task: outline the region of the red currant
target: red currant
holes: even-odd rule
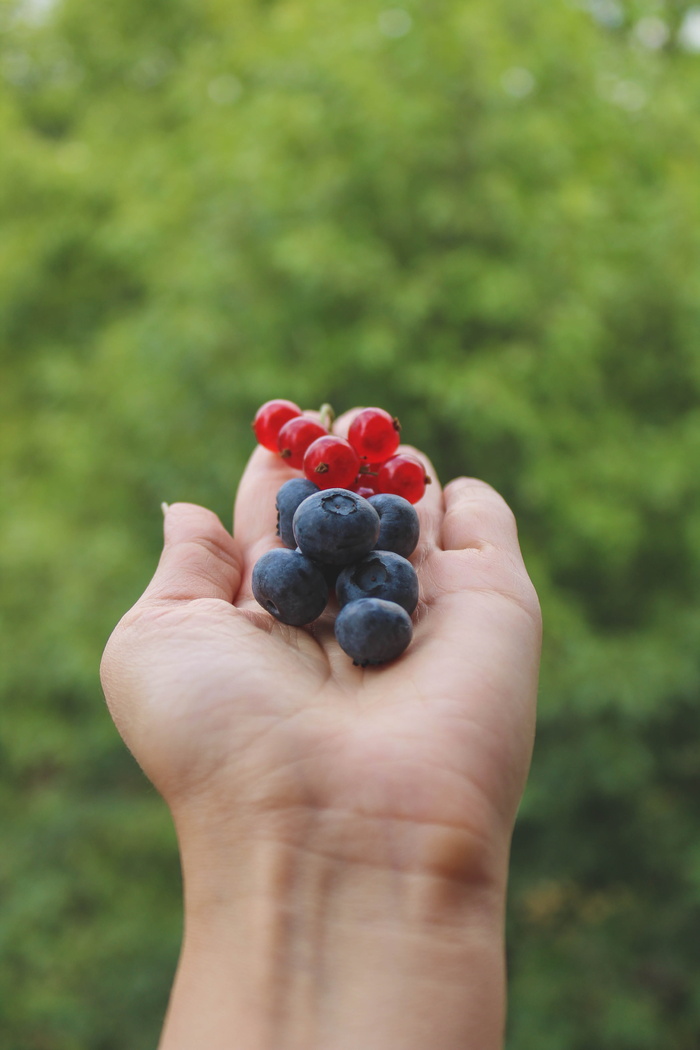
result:
[[[303,465],[304,455],[309,445],[318,438],[327,434],[327,430],[319,423],[307,417],[301,416],[289,420],[279,431],[277,445],[281,455],[291,467],[301,470]]]
[[[330,435],[318,438],[309,446],[304,457],[303,468],[305,475],[321,489],[335,488],[350,488],[358,474],[360,462],[356,452],[346,439]]]
[[[349,429],[348,440],[362,460],[366,462],[382,463],[394,454],[399,444],[400,425],[398,420],[381,408],[372,407],[362,410],[354,419]]]
[[[414,457],[407,454],[399,454],[394,456],[381,466],[377,480],[378,492],[395,494],[403,497],[411,503],[417,503],[424,494],[426,485],[431,480],[426,474],[422,463]]]
[[[263,404],[258,410],[253,421],[252,426],[259,444],[271,451],[278,452],[277,437],[282,426],[289,420],[302,414],[301,409],[293,402],[282,399],[274,399]]]
[[[360,469],[358,476],[356,480],[356,484],[371,489],[374,495],[380,491],[378,487],[378,476],[381,464],[377,463],[370,464],[362,463]]]
[[[361,483],[361,476],[351,487],[351,491],[364,498],[367,499],[377,494],[375,490]]]

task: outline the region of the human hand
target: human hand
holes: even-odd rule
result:
[[[422,457],[433,482],[416,508],[421,520],[421,543],[412,558],[422,585],[412,644],[398,660],[379,667],[357,668],[334,641],[331,610],[308,628],[291,628],[271,618],[251,597],[252,565],[264,551],[275,545],[275,493],[292,472],[270,452],[258,447],[250,458],[236,497],[233,539],[211,512],[188,504],[173,504],[166,513],[164,551],[151,585],[114,631],[103,660],[103,682],[111,712],[128,746],[171,808],[180,840],[190,912],[210,914],[220,899],[226,873],[236,872],[236,891],[248,896],[264,855],[314,854],[334,868],[357,871],[361,868],[430,887],[428,910],[441,908],[456,889],[503,902],[512,824],[526,777],[531,752],[540,637],[539,605],[520,556],[513,516],[499,495],[481,481],[460,478],[441,490],[432,466]]]

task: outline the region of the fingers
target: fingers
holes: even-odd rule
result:
[[[240,585],[242,565],[237,545],[214,513],[195,504],[175,503],[165,510],[164,529],[164,546],[156,572],[143,597],[177,601],[204,598],[218,598],[232,603]]]
[[[525,611],[534,623],[539,623],[540,617],[537,595],[525,567],[519,545],[514,515],[503,498],[488,484],[473,478],[459,478],[447,485],[444,491],[445,513],[442,528],[442,548],[430,562],[424,581],[424,597],[429,603],[442,600],[445,596],[460,595],[467,602],[471,594],[499,595]]]
[[[441,545],[444,550],[460,550],[470,548],[480,548],[486,545],[499,547],[514,555],[520,555],[515,517],[509,506],[496,490],[486,483],[477,479],[462,477],[450,482],[444,490],[445,513],[442,525]]]
[[[243,550],[247,552],[264,540],[271,543],[276,534],[276,495],[282,484],[292,478],[300,476],[300,472],[288,467],[280,456],[258,445],[251,455],[240,481],[235,501],[233,534]]]

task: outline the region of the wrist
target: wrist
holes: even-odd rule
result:
[[[185,893],[185,939],[161,1050],[179,1050],[200,1044],[214,1050],[234,1044],[242,1050],[349,1050],[361,1045],[366,1050],[384,1050],[389,1044],[412,1050],[439,1044],[445,1050],[497,1050],[502,1044],[504,994],[503,921],[507,856],[483,858],[463,830],[364,823],[360,818],[313,815],[302,838],[290,834],[285,842],[258,827],[237,827],[235,835],[195,837],[180,823]],[[191,828],[206,826],[197,818]]]

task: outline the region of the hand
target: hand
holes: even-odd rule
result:
[[[420,546],[412,557],[422,586],[412,645],[397,661],[379,667],[357,668],[334,641],[331,611],[307,628],[292,628],[274,621],[252,598],[251,573],[258,556],[279,542],[275,535],[275,493],[292,472],[270,452],[258,447],[249,461],[236,498],[233,539],[211,512],[189,504],[174,504],[166,511],[164,551],[151,585],[114,631],[103,660],[103,683],[111,712],[127,744],[171,808],[179,834],[191,909],[207,912],[221,895],[226,873],[245,867],[242,857],[269,851],[316,854],[330,865],[358,872],[362,867],[430,885],[430,907],[439,910],[457,886],[503,898],[512,825],[525,782],[531,752],[540,637],[539,605],[520,556],[514,517],[500,496],[485,483],[461,477],[442,490],[430,463],[422,457],[433,483],[417,506],[421,524]]]

